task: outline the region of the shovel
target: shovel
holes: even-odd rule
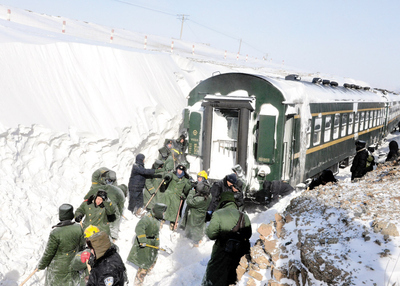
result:
[[[176,241],[178,234],[176,231],[176,230],[178,226],[178,221],[181,208],[183,203],[183,199],[181,199],[176,218],[174,225],[174,227],[171,234],[171,241]]]
[[[173,252],[170,248],[166,247],[164,247],[164,248],[151,245],[146,244],[145,246],[148,247],[156,249],[163,251],[168,254],[172,254]],[[143,244],[141,244],[139,245],[143,246]]]
[[[143,217],[147,211],[146,212],[147,207],[155,196],[163,183],[164,183],[165,179],[163,179],[160,184],[156,190],[152,195],[147,203],[144,207],[141,213],[140,212],[140,217]]]
[[[38,268],[36,268],[23,282],[18,286],[20,286],[24,285],[38,270]]]

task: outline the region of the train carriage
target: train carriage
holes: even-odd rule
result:
[[[188,105],[184,113],[184,127],[188,133],[188,157],[191,172],[195,173],[203,169],[208,171],[210,179],[220,179],[231,172],[231,168],[236,164],[240,164],[245,172],[247,180],[253,190],[259,190],[262,180],[286,180],[292,185],[298,184],[328,168],[337,171],[339,164],[347,161],[355,152],[354,144],[357,139],[365,140],[368,146],[378,144],[388,131],[396,127],[399,121],[399,95],[352,85],[339,86],[333,82],[316,79],[311,82],[300,81],[297,76],[290,76],[285,79],[273,78],[259,75],[240,73],[228,73],[215,75],[199,83],[189,94]]]

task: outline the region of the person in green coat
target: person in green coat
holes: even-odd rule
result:
[[[186,198],[189,192],[192,187],[189,178],[189,176],[186,172],[186,168],[181,164],[176,167],[176,171],[171,174],[167,174],[164,178],[167,183],[168,181],[168,186],[165,192],[164,201],[168,208],[165,214],[165,220],[170,222],[170,229],[172,230],[176,229],[175,222],[178,215],[178,222],[179,220],[180,213],[183,206],[183,202]]]
[[[159,240],[160,222],[164,218],[164,214],[167,209],[167,205],[160,203],[156,203],[150,212],[145,215],[137,224],[135,230],[136,236],[134,239],[134,243],[126,260],[137,266],[138,270],[135,278],[134,285],[142,285],[145,277],[155,265],[158,255]]]
[[[188,195],[186,201],[186,207],[185,214],[182,219],[181,226],[185,231],[185,236],[192,240],[194,243],[194,247],[198,247],[204,235],[205,227],[206,224],[205,221],[207,210],[211,201],[210,187],[207,183],[199,182],[194,189],[191,190]]]
[[[93,225],[98,227],[101,231],[105,231],[109,235],[111,235],[110,230],[110,223],[116,220],[116,207],[108,197],[106,192],[100,188],[95,195],[90,196],[88,200],[85,200],[75,212],[75,221],[80,223],[84,216],[85,219],[82,224],[83,229],[86,229],[89,225]]]
[[[164,146],[159,149],[159,154],[158,159],[164,162],[164,167],[167,172],[170,172],[174,170],[175,168],[175,161],[171,150],[173,145],[173,141],[170,139],[166,139]]]
[[[71,269],[70,264],[76,253],[80,251],[84,248],[85,243],[82,227],[71,220],[74,218],[73,206],[69,204],[64,204],[59,207],[59,223],[52,228],[55,228],[51,232],[43,255],[39,262],[37,269],[42,270],[46,269],[45,278],[45,286],[74,286],[78,284],[80,278],[78,272]]]
[[[89,191],[85,196],[84,199],[87,200],[92,196],[96,194],[100,189],[106,192],[108,197],[115,206],[116,204],[115,220],[110,223],[110,231],[112,239],[115,241],[118,237],[125,201],[125,193],[117,186],[113,184],[116,182],[116,175],[114,171],[108,169],[103,167],[95,171],[92,176],[92,185]],[[109,171],[104,171],[106,169]]]
[[[144,205],[147,205],[146,211],[150,211],[157,202],[163,203],[164,201],[165,185],[162,178],[155,177],[147,179],[146,180],[143,197],[144,201]],[[164,168],[164,163],[160,160],[156,159],[151,168],[155,169],[155,174],[164,177],[166,172]],[[155,196],[152,198],[153,194]],[[151,200],[149,204],[149,200]]]
[[[250,244],[249,240],[252,234],[251,223],[249,217],[244,213],[239,211],[235,201],[233,192],[223,192],[217,209],[212,215],[211,220],[206,230],[206,234],[210,239],[215,241],[212,251],[211,257],[208,263],[204,277],[201,286],[225,286],[237,283],[236,269],[242,256],[248,254],[250,250]]]

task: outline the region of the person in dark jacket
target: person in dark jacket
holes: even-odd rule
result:
[[[194,247],[198,247],[204,235],[205,227],[206,221],[205,223],[206,213],[208,208],[211,201],[210,186],[205,182],[199,182],[194,189],[192,189],[187,197],[186,202],[186,208],[185,213],[182,219],[181,228],[185,230],[185,236],[192,240],[194,244]]]
[[[211,257],[207,265],[206,271],[201,286],[224,286],[236,284],[237,278],[236,269],[242,256],[250,253],[250,244],[249,240],[252,234],[251,222],[247,215],[239,211],[235,201],[233,192],[224,192],[221,196],[220,202],[216,210],[213,214],[210,222],[206,230],[206,234],[210,239],[215,241],[212,251]]]
[[[166,204],[156,203],[150,212],[145,215],[137,224],[135,228],[135,232],[136,234],[133,245],[128,256],[127,260],[135,265],[138,269],[135,279],[134,285],[142,285],[145,277],[155,265],[158,255],[159,239],[160,223],[164,218],[164,214],[167,208]]]
[[[75,252],[81,251],[85,245],[85,241],[83,235],[83,231],[80,225],[72,221],[74,215],[73,206],[69,204],[64,204],[59,207],[59,218],[60,222],[56,225],[52,227],[55,229],[51,231],[44,253],[38,264],[38,270],[46,269],[45,278],[45,286],[74,286],[78,284],[80,280],[80,277],[78,272],[71,269],[71,262],[74,257]]]
[[[233,173],[226,176],[222,180],[215,182],[212,186],[210,191],[212,196],[212,200],[210,205],[208,209],[208,214],[211,215],[211,214],[217,207],[220,201],[220,197],[222,193],[227,192],[232,192],[234,195],[237,204],[240,209],[244,204],[244,199],[242,191],[238,185],[236,184],[238,183],[237,176]]]
[[[323,170],[321,174],[316,178],[314,178],[308,186],[309,190],[311,190],[321,185],[324,185],[330,182],[335,183],[337,182],[337,180],[334,176],[332,171],[328,169],[324,170]]]
[[[91,269],[88,281],[86,285],[89,286],[124,286],[125,281],[127,280],[126,269],[124,264],[120,256],[117,251],[116,246],[111,244],[109,237],[105,232],[101,231],[90,236],[87,240],[88,247],[91,249],[91,254],[88,262],[91,267]]]
[[[281,198],[290,194],[294,191],[294,189],[291,185],[284,181],[276,180],[271,181],[265,180],[263,184],[262,190],[258,191],[255,195],[256,200],[261,203],[268,207],[271,207],[278,202]]]
[[[400,155],[398,144],[396,141],[393,140],[389,142],[389,152],[385,161],[386,162],[388,162],[398,160],[398,159]]]
[[[357,140],[355,143],[356,147],[356,154],[353,160],[352,166],[351,166],[350,170],[352,174],[351,176],[351,180],[354,180],[355,178],[359,178],[363,177],[366,173],[367,172],[366,168],[368,156],[369,156],[365,146],[366,146],[366,142],[361,140]]]
[[[142,154],[138,154],[136,157],[136,163],[133,165],[129,182],[128,186],[129,190],[129,201],[128,210],[135,214],[135,215],[140,217],[140,215],[143,209],[143,191],[145,184],[146,179],[151,178],[158,177],[160,176],[155,175],[155,169],[145,169],[144,164],[145,156]]]

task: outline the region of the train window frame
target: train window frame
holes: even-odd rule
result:
[[[348,130],[347,134],[353,134],[353,129],[354,117],[354,113],[349,113],[348,122]]]
[[[354,125],[354,133],[357,133],[359,129],[359,120],[360,114],[359,112],[355,112]]]
[[[343,137],[347,135],[347,130],[348,114],[346,113],[342,113],[341,116],[341,137]]]
[[[312,119],[310,119],[309,118],[308,123],[306,130],[306,142],[307,140],[306,148],[309,148],[311,143],[311,129]]]
[[[360,120],[359,131],[363,131],[364,129],[364,118],[365,114],[364,112],[360,112]]]
[[[364,130],[368,130],[369,128],[369,115],[370,115],[369,111],[366,111],[365,114],[364,125],[365,123],[364,128]]]
[[[370,128],[374,127],[374,112],[372,109],[370,112],[370,121],[369,126]]]
[[[332,128],[332,115],[325,115],[324,119],[324,142],[329,142],[331,140]],[[329,122],[329,126],[328,124]],[[328,119],[330,120],[327,120]]]
[[[321,115],[319,115],[314,118],[313,133],[313,146],[316,146],[320,144],[321,142],[321,137],[322,123],[322,119]]]
[[[334,118],[333,140],[334,139],[338,139],[339,137],[340,131],[339,133],[340,129],[339,130],[340,126],[340,113],[335,113]]]

